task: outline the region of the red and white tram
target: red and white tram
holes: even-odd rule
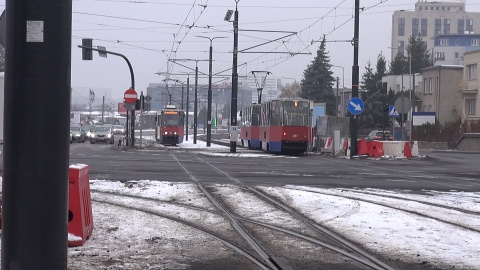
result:
[[[261,149],[269,152],[288,153],[292,153],[297,154],[306,152],[313,141],[313,130],[312,126],[313,102],[309,100],[297,98],[280,98],[263,102],[260,106],[260,117],[259,138]]]
[[[159,111],[156,120],[155,137],[157,142],[161,144],[168,145],[174,145],[182,143],[184,138],[184,126],[185,112],[174,105],[167,105],[163,110]]]

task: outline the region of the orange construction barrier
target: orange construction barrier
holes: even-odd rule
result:
[[[82,164],[77,164],[69,166],[69,193],[68,200],[69,198],[68,227],[68,247],[78,246],[82,246],[91,235],[93,231],[93,219],[91,203],[89,180],[89,166]]]
[[[384,154],[383,147],[383,143],[380,141],[372,141],[369,148],[368,156],[377,158],[383,156]]]
[[[404,156],[407,158],[411,158],[412,156],[412,152],[409,142],[405,142],[404,147]]]

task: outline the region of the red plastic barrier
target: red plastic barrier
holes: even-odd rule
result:
[[[412,156],[412,152],[409,142],[405,142],[404,147],[404,156],[408,158],[411,158]]]
[[[366,143],[365,139],[361,139],[357,141],[357,155],[368,155],[369,149],[367,142]]]
[[[68,225],[68,247],[78,246],[82,246],[91,235],[93,231],[93,219],[91,203],[89,180],[89,166],[82,164],[77,164],[69,166],[69,202]]]
[[[372,141],[369,148],[368,156],[377,158],[383,156],[384,154],[383,147],[383,143],[380,141]]]

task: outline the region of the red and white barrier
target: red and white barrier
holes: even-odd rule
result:
[[[321,148],[321,152],[325,152],[332,153],[333,149],[333,141],[332,137],[327,137],[323,139],[324,143],[323,145],[325,145]]]
[[[89,181],[89,166],[84,164],[77,164],[69,166],[69,194],[68,198],[69,202],[68,209],[68,247],[78,246],[82,246],[91,235],[93,231],[93,219],[91,201]]]

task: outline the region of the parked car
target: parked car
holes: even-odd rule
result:
[[[125,129],[123,125],[113,125],[113,130],[114,134],[119,134],[124,135],[125,133]]]
[[[384,141],[382,140],[389,141],[393,141],[393,136],[391,132],[391,131],[386,130],[384,131],[378,130],[374,130],[370,132],[365,139],[367,141],[371,141],[375,140]]]
[[[113,130],[111,126],[96,126],[91,129],[90,133],[89,140],[91,144],[94,144],[98,142],[106,142],[112,144],[114,143],[114,135]]]
[[[72,137],[71,139],[72,141],[84,143],[86,139],[87,136],[85,130],[80,126],[70,126],[70,132],[72,133]]]

